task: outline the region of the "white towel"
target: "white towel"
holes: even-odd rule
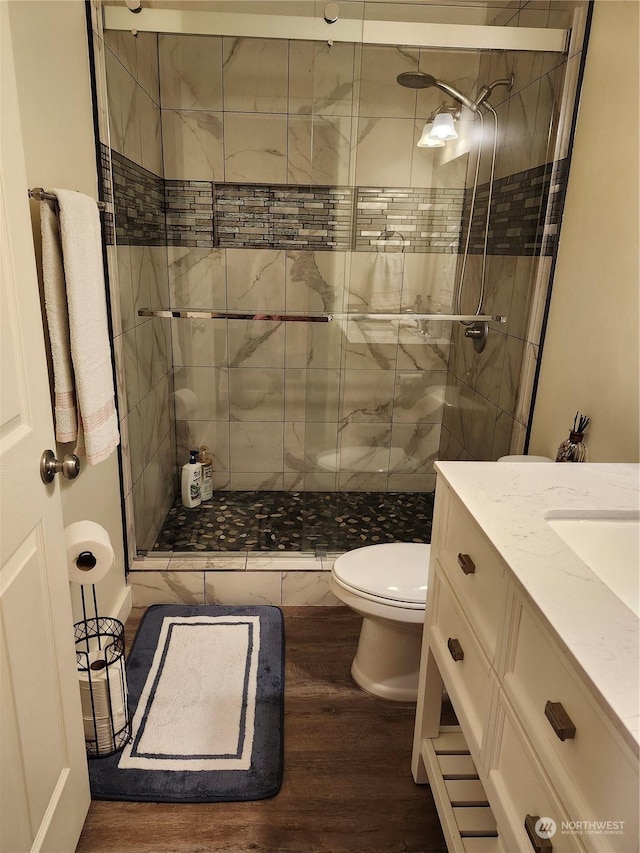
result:
[[[86,452],[88,464],[97,464],[107,458],[119,444],[118,423],[115,402],[103,266],[100,220],[96,202],[88,196],[73,191],[55,189],[59,210],[58,214],[69,321],[69,337],[79,415],[78,443],[77,452]]]
[[[367,285],[365,297],[369,307],[372,311],[399,312],[401,303],[403,264],[403,254],[399,252],[383,252],[376,254]]]
[[[40,205],[44,296],[51,349],[54,378],[54,412],[56,440],[61,443],[73,442],[77,437],[77,422],[74,377],[71,361],[69,322],[57,216],[49,203],[43,200]]]

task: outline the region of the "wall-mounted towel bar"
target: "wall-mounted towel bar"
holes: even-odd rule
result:
[[[39,201],[48,200],[56,202],[57,200],[56,195],[45,190],[41,187],[37,187],[28,190],[28,196],[33,199]],[[97,201],[98,210],[103,211],[107,208],[106,207],[105,203],[101,201]]]

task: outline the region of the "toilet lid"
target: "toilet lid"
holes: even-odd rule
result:
[[[430,551],[430,545],[414,543],[389,543],[360,548],[346,553],[337,558],[332,571],[339,581],[357,590],[383,598],[398,601],[425,604],[426,597]]]

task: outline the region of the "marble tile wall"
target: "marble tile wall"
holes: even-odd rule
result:
[[[115,243],[115,225],[112,170],[111,127],[106,66],[105,34],[103,30],[100,0],[90,0],[91,30],[88,36],[92,39],[93,57],[93,74],[95,83],[99,149],[99,196],[105,204],[105,211],[102,215],[103,236],[106,246],[107,274],[113,337],[112,342],[116,373],[116,390],[121,450],[120,457],[125,519],[126,523],[124,540],[129,564],[136,556],[135,524],[134,520],[128,422],[126,400],[126,380],[124,366],[124,351],[120,310],[117,250]]]
[[[422,333],[408,317],[406,324],[349,320],[318,324],[283,323],[276,320],[224,321],[177,320],[173,322],[174,392],[178,459],[185,458],[190,447],[206,444],[213,454],[217,489],[286,489],[421,490],[433,487],[433,462],[439,439],[449,343],[447,323],[437,323]],[[340,311],[348,302],[360,310],[372,302],[372,294],[346,285],[352,257],[364,259],[372,266],[391,256],[377,254],[233,249],[222,250],[170,247],[169,274],[173,304],[194,307],[205,305],[255,312],[308,311]],[[396,266],[390,267],[398,293],[397,309],[415,304],[424,273],[449,273],[455,256],[413,255],[410,259],[395,255]],[[445,289],[437,298],[448,299]]]
[[[208,307],[275,314],[282,312],[394,311],[450,305],[465,174],[460,162],[445,163],[436,151],[415,148],[425,114],[441,101],[437,95],[400,88],[394,80],[399,72],[425,66],[462,87],[471,87],[478,66],[478,54],[458,53],[454,60],[440,52],[373,46],[160,35],[159,46],[171,300],[178,307]],[[213,454],[217,489],[431,490],[442,419],[450,328],[446,323],[420,330],[409,318],[405,324],[343,322],[304,324],[262,321],[175,321],[173,328],[174,390],[178,462],[186,458],[188,449],[205,443]],[[402,252],[379,252],[379,237],[391,228],[402,233]],[[213,242],[207,251],[210,205],[206,182],[213,187]],[[181,226],[196,209],[201,214],[202,232]]]
[[[509,317],[505,325],[492,324],[485,352],[476,354],[460,323],[454,326],[448,369],[445,410],[439,458],[488,460],[524,451],[543,325],[544,308],[549,290],[567,178],[570,129],[578,82],[577,72],[584,44],[587,4],[581,0],[558,0],[540,3],[514,3],[499,12],[491,22],[497,26],[572,27],[568,55],[498,52],[482,57],[479,77],[488,80],[514,75],[513,89],[495,88],[491,101],[497,111],[499,128],[491,225],[484,306],[486,312]],[[472,247],[463,289],[462,311],[474,312],[479,296],[482,260],[478,253],[483,236],[480,221],[486,213],[486,182],[490,174],[492,130],[481,140],[480,193],[485,192],[484,205],[479,204],[472,231]],[[469,164],[468,191],[476,164],[473,152]]]
[[[103,192],[106,198],[113,188],[114,244],[108,247],[111,304],[114,322],[120,418],[125,452],[123,486],[130,557],[153,544],[174,497],[175,467],[175,425],[173,415],[173,375],[170,321],[138,317],[139,308],[168,304],[169,297],[164,198],[157,35],[106,32],[96,63],[97,76],[105,79],[104,92],[98,92],[99,118],[102,111],[107,120],[99,123],[103,155]]]
[[[175,555],[168,558],[156,557],[136,560],[129,575],[134,606],[149,606],[153,604],[221,604],[326,605],[333,606],[341,604],[329,590],[329,574],[334,558],[316,558],[300,555],[285,558],[244,555],[237,557],[216,556],[200,557]]]

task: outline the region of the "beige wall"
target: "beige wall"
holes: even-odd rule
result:
[[[84,3],[79,0],[32,2],[11,1],[9,5],[27,175],[29,186],[68,187],[97,198],[97,179]],[[113,454],[108,460],[96,466],[88,466],[84,461],[79,478],[72,482],[62,481],[61,488],[64,522],[68,524],[83,519],[91,519],[108,529],[116,554],[116,562],[109,574],[97,587],[100,615],[124,616],[129,600],[125,583],[118,463],[117,455]],[[39,244],[39,227],[37,205],[32,203],[35,240]],[[80,618],[77,587],[72,587],[75,619]],[[57,448],[58,456],[74,448],[66,444]]]
[[[585,438],[589,462],[639,462],[639,275],[638,156],[639,150],[638,31],[640,4],[635,0],[597,0],[595,7],[554,284],[531,437],[530,454],[553,455],[570,428],[577,409],[593,419]]]

